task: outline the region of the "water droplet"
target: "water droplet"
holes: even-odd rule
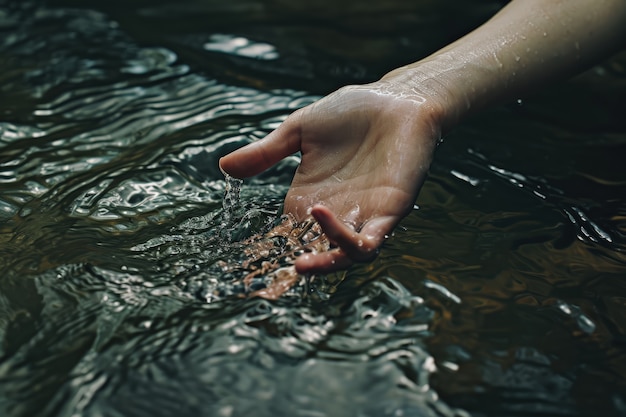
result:
[[[223,208],[223,226],[230,226],[232,221],[234,210],[239,204],[241,187],[243,180],[232,177],[223,171],[225,178],[225,193],[222,204]]]

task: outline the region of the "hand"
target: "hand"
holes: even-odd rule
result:
[[[528,1],[511,1],[488,22],[467,35],[420,61],[394,70],[378,82],[363,86],[345,87],[317,102],[294,113],[276,130],[263,139],[231,153],[220,160],[221,168],[234,177],[245,177],[257,174],[290,154],[301,151],[302,159],[285,200],[285,211],[301,221],[310,216],[318,222],[333,248],[299,256],[294,265],[298,272],[327,272],[347,267],[354,261],[365,261],[373,258],[386,236],[411,208],[431,162],[434,149],[443,129],[447,130],[468,114],[493,103],[514,98],[534,87],[561,76],[621,48],[626,34],[626,1],[612,0],[600,3],[587,0],[562,2]],[[553,23],[566,20],[567,26]],[[551,42],[545,42],[549,32]]]
[[[300,222],[313,215],[332,244],[329,251],[306,253],[297,258],[295,265],[299,273],[330,272],[348,267],[355,261],[369,261],[377,255],[378,249],[397,224],[412,208],[418,192],[426,176],[440,132],[436,109],[428,99],[414,90],[407,91],[406,86],[396,86],[392,81],[383,80],[369,85],[345,87],[311,105],[297,111],[287,118],[278,128],[263,139],[235,151],[219,160],[221,169],[234,177],[243,178],[258,174],[293,153],[301,151],[301,161],[285,200],[284,211],[293,215]]]

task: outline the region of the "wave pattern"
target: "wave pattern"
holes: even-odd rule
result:
[[[579,123],[563,127],[571,108],[553,108],[546,118],[545,101],[507,107],[460,128],[438,151],[437,160],[413,211],[386,243],[378,259],[340,274],[299,277],[291,264],[297,253],[330,245],[313,223],[295,224],[280,216],[282,201],[299,160],[297,154],[244,184],[237,196],[218,168],[218,157],[244,144],[263,138],[291,112],[316,100],[311,81],[335,72],[341,82],[363,82],[375,57],[353,43],[367,33],[377,54],[400,51],[390,62],[405,62],[408,50],[430,51],[414,28],[421,21],[435,40],[449,37],[435,23],[448,16],[447,7],[434,6],[431,19],[426,6],[400,0],[371,4],[350,1],[326,13],[316,5],[279,2],[155,2],[135,10],[117,2],[61,7],[71,1],[0,0],[0,270],[0,415],[53,417],[85,416],[411,416],[440,417],[542,415],[624,414],[626,352],[619,342],[626,335],[625,226],[624,179],[619,155],[625,144],[622,119],[608,120],[614,111],[594,111],[581,132]],[[593,75],[593,94],[604,85],[612,85],[610,97],[625,97],[623,68],[619,56]],[[495,10],[500,2],[462,3],[474,16]],[[390,19],[377,31],[371,27],[383,14]],[[120,23],[99,9],[115,11]],[[562,158],[546,157],[558,147]],[[150,34],[137,39],[142,27]]]
[[[292,295],[276,302],[242,298],[240,265],[251,248],[236,242],[257,230],[266,230],[280,213],[280,203],[298,159],[290,158],[247,186],[238,207],[229,208],[237,223],[224,226],[224,180],[217,168],[217,158],[226,152],[265,135],[290,112],[315,100],[315,96],[290,89],[265,91],[228,85],[191,71],[170,49],[136,46],[115,23],[99,12],[50,8],[30,3],[29,10],[6,11],[1,53],[12,58],[3,62],[0,80],[13,104],[3,107],[1,166],[2,266],[9,274],[2,280],[2,367],[0,409],[8,415],[172,415],[254,415],[351,413],[357,407],[363,415],[386,415],[418,408],[423,415],[457,415],[427,388],[433,360],[414,340],[428,329],[428,312],[422,301],[404,294],[408,301],[401,305],[392,293],[404,290],[400,283],[376,284],[346,313],[327,316],[321,309],[331,285],[323,278],[295,285]],[[330,392],[341,390],[343,385],[354,386],[349,394],[333,403],[325,401]],[[395,316],[408,307],[418,323],[395,324]],[[398,330],[370,340],[367,334],[377,328]],[[236,267],[229,287],[224,261]],[[388,399],[372,409],[371,396]],[[267,277],[248,285],[258,291]],[[375,375],[382,377],[380,384],[368,384]],[[316,301],[310,306],[305,288]]]

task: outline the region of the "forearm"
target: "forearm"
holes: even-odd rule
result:
[[[443,130],[448,129],[468,113],[496,102],[514,98],[555,79],[574,74],[623,46],[626,35],[626,0],[514,0],[486,23],[464,37],[422,60],[390,72],[381,80],[400,84],[411,91],[416,91],[425,96],[435,96],[439,101]]]

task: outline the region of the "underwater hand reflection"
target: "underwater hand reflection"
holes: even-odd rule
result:
[[[309,278],[299,274],[294,265],[295,259],[303,254],[326,252],[331,248],[328,238],[321,231],[319,225],[312,220],[301,222],[296,221],[291,215],[283,215],[279,224],[266,233],[257,234],[241,242],[245,258],[240,262],[219,262],[220,267],[225,274],[239,273],[246,294],[251,297],[261,297],[267,299],[277,299],[283,295],[295,285],[300,284],[306,291]]]

